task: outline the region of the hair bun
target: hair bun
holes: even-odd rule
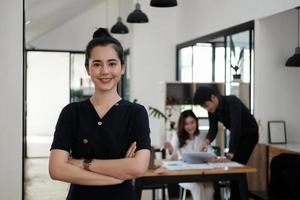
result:
[[[111,36],[106,28],[101,28],[101,27],[97,29],[93,34],[93,40],[94,38],[105,37],[111,37]]]

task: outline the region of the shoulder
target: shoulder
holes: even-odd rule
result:
[[[229,96],[224,96],[225,100],[230,104],[231,103],[241,103],[240,99],[234,95],[227,95]]]
[[[69,114],[77,112],[80,107],[83,107],[87,106],[87,100],[79,102],[74,102],[70,103],[63,107],[63,108],[61,112],[62,113],[67,113]]]
[[[123,100],[121,104],[123,106],[130,108],[133,112],[138,113],[143,112],[147,112],[145,107],[142,105],[137,103],[133,103],[126,100]]]
[[[71,103],[67,104],[67,105],[63,107],[62,112],[72,112],[75,108],[77,103]]]

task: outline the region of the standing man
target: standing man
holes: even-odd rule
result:
[[[219,95],[217,91],[210,87],[200,86],[197,90],[194,97],[194,103],[199,104],[208,111],[209,121],[209,130],[207,135],[200,148],[205,151],[207,147],[215,138],[218,132],[218,122],[222,122],[225,127],[230,131],[229,151],[226,157],[233,161],[240,162],[238,163],[246,164],[250,157],[252,152],[258,141],[258,127],[255,119],[246,106],[242,103],[240,99],[233,95],[225,96]],[[236,182],[231,182],[231,200],[239,199],[239,193],[238,186]]]

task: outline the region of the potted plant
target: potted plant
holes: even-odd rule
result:
[[[230,37],[230,66],[234,71],[233,78],[234,80],[238,80],[241,79],[240,69],[241,69],[244,59],[244,48],[242,48],[239,54],[239,56],[240,57],[236,58],[235,45],[231,36]]]
[[[168,123],[169,123],[170,129],[174,129],[175,125],[175,122],[171,120],[172,112],[171,114],[172,107],[168,108],[169,112],[169,114],[164,114],[163,112],[156,108],[151,106],[148,106],[149,114],[149,116],[152,116],[153,118],[162,119],[164,120],[165,124]],[[135,103],[139,100],[135,99],[132,101]]]

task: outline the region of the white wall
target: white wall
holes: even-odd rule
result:
[[[145,24],[139,24],[133,25],[131,51],[131,77],[130,81],[131,87],[131,98],[137,98],[139,103],[140,103],[147,107],[148,105],[164,110],[164,82],[169,81],[175,81],[175,67],[176,53],[175,49],[176,41],[175,43],[176,35],[176,14],[177,8],[154,8],[150,6],[148,1],[140,1],[143,10],[147,15],[149,19],[149,23]],[[151,138],[153,144],[158,144],[162,142],[165,136],[165,132],[164,123],[162,119],[161,120],[150,118]]]
[[[300,82],[300,67],[296,68],[285,67],[285,63],[288,58],[294,54],[294,50],[297,45],[297,10],[293,9],[273,16],[261,19],[256,21],[255,30],[255,88],[254,109],[256,118],[262,120],[262,125],[263,127],[260,139],[261,142],[268,142],[268,134],[267,121],[274,120],[286,120],[287,136],[288,142],[296,143],[300,143],[300,126],[300,108],[299,104],[300,100],[300,94],[299,90]]]
[[[22,191],[22,88],[23,84],[22,71],[23,46],[22,42],[23,6],[22,1],[16,0],[9,1],[0,1],[0,22],[1,26],[0,37],[0,89],[1,93],[0,106],[0,166],[0,200],[17,200],[21,199]]]
[[[177,41],[178,43],[186,41],[221,30],[255,19],[261,18],[293,8],[300,4],[300,0],[228,0],[224,1],[216,0],[179,0],[178,26],[177,28],[178,36]]]
[[[27,59],[28,64],[27,69],[27,136],[53,136],[58,117],[63,107],[70,102],[70,85],[68,80],[70,79],[70,54],[68,53],[46,52],[48,53],[40,52],[29,52]],[[47,152],[48,155],[50,146]]]
[[[89,10],[84,13],[80,13],[77,17],[60,26],[53,30],[30,42],[29,44],[33,46],[37,49],[45,49],[66,50],[78,50],[83,51],[85,48],[88,42],[92,39],[92,35],[96,28],[101,27],[106,27],[107,20],[106,19],[106,2],[101,2],[96,6]],[[113,1],[109,3],[114,3]]]
[[[121,14],[123,23],[127,25],[130,32],[131,25],[126,22],[127,14],[133,10],[132,0],[120,1],[120,13],[118,7],[119,5],[118,0],[108,0],[101,2],[96,6],[90,9],[83,13],[79,13],[77,17],[46,33],[34,40],[29,42],[29,46],[33,46],[37,49],[43,49],[66,50],[73,50],[84,51],[87,44],[91,39],[94,31],[99,27],[111,28],[117,21],[117,17]],[[114,34],[114,38],[115,37],[121,41],[124,48],[129,48],[130,44],[130,35],[126,34],[122,35]]]

